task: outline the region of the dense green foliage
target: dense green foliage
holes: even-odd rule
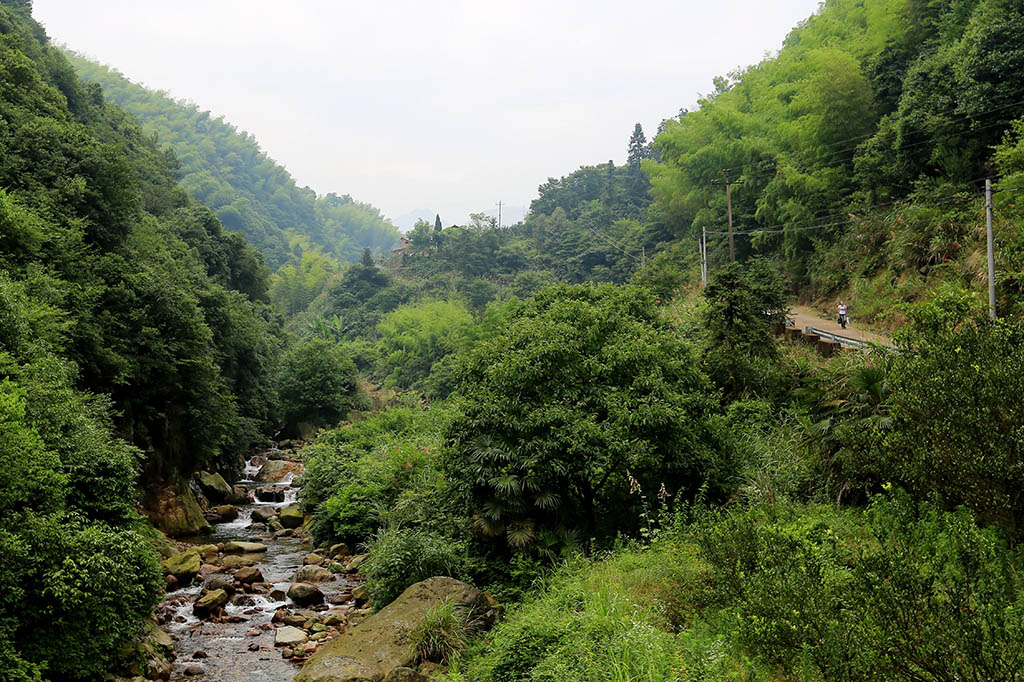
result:
[[[790,34],[778,55],[716,82],[716,91],[701,99],[699,109],[669,121],[655,141],[660,160],[643,162],[651,178],[655,212],[681,228],[677,236],[693,238],[707,227],[713,269],[725,254],[726,196],[722,183],[724,172],[739,183],[732,192],[736,229],[748,232],[736,237],[738,255],[767,254],[780,258],[797,288],[821,297],[850,287],[855,311],[897,322],[891,302],[928,296],[924,280],[939,277],[969,288],[976,280],[985,244],[973,227],[979,225],[978,179],[993,174],[992,147],[1024,112],[1017,80],[1010,76],[1024,55],[1021,7],[1005,0],[831,0]],[[1007,258],[1008,271],[1019,272],[1019,266]],[[912,203],[907,209],[893,203],[906,199]]]
[[[1023,563],[1019,552],[1008,550],[996,532],[978,528],[968,512],[944,513],[927,504],[915,505],[899,497],[876,500],[865,514],[812,507],[772,506],[676,526],[647,549],[630,548],[605,561],[570,563],[547,582],[541,595],[528,600],[471,652],[468,661],[446,679],[503,682],[534,680],[586,681],[763,679],[768,680],[1020,680],[1023,586],[1018,575]]]
[[[158,598],[160,571],[136,510],[140,484],[190,474],[199,466],[218,466],[221,457],[260,440],[275,421],[272,378],[278,346],[276,323],[267,306],[268,273],[259,255],[238,235],[225,231],[210,210],[193,204],[176,181],[173,161],[121,110],[104,102],[99,86],[79,83],[71,66],[28,15],[26,2],[0,2],[0,459],[0,661],[6,679],[95,679],[105,672],[125,641],[136,634]]]
[[[664,123],[652,147],[637,124],[623,166],[602,163],[544,183],[524,222],[507,228],[478,213],[467,226],[420,221],[389,259],[376,258],[397,236],[373,207],[300,188],[246,136],[205,112],[136,87],[112,71],[74,60],[142,121],[105,102],[97,84],[84,85],[31,21],[24,0],[0,0],[0,452],[0,667],[14,680],[96,678],[153,605],[160,575],[136,514],[137,485],[216,467],[275,428],[331,427],[306,448],[302,495],[318,546],[343,541],[369,556],[361,568],[374,607],[386,605],[412,583],[439,573],[471,581],[512,603],[507,621],[479,640],[451,604],[439,606],[411,636],[420,657],[445,662],[451,682],[539,680],[1020,680],[1023,668],[1022,437],[1024,245],[1016,193],[1024,176],[1024,109],[1014,83],[1024,61],[1024,15],[1011,0],[830,0],[789,35],[780,53],[716,83],[697,109]],[[773,336],[793,295],[828,297],[853,296],[855,314],[903,325],[894,348],[827,358]],[[997,171],[998,323],[979,315],[983,266],[978,178]],[[725,182],[732,182],[738,262],[725,264]],[[697,288],[694,238],[710,229],[711,281]],[[241,234],[251,238],[277,269],[272,276]]]
[[[526,546],[543,535],[583,532],[583,537],[611,537],[639,515],[631,487],[689,499],[703,486],[717,496],[729,472],[729,456],[712,427],[717,401],[689,346],[673,336],[659,318],[652,295],[637,288],[604,286],[552,286],[528,301],[500,336],[474,349],[460,375],[459,415],[449,429],[447,475],[467,487],[475,508],[474,518],[481,532],[505,538],[511,546]]]
[[[365,247],[383,254],[397,241],[397,229],[374,207],[343,195],[330,194],[320,197],[307,187],[298,187],[288,171],[263,153],[254,137],[191,103],[172,99],[166,92],[153,92],[125,78],[121,73],[70,52],[67,58],[83,80],[101,85],[104,97],[139,119],[145,134],[155,139],[175,162],[171,169],[182,176],[182,186],[194,200],[212,209],[226,228],[240,232],[258,248],[273,268],[299,260],[313,244],[341,261],[356,262]]]
[[[299,423],[307,423],[315,427],[331,426],[336,424],[347,415],[358,395],[357,371],[353,363],[336,344],[316,338],[295,344],[281,359],[278,382],[281,410],[287,428],[294,433]]]

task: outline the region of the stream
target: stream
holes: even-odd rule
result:
[[[297,472],[287,474],[277,482],[257,482],[263,462],[287,459],[282,452],[274,449],[254,457],[247,462],[243,479],[235,484],[247,491],[251,503],[237,506],[240,513],[235,520],[214,525],[214,533],[182,540],[195,546],[241,541],[264,543],[267,552],[236,555],[253,562],[262,574],[265,585],[258,583],[247,591],[237,590],[219,616],[203,621],[193,614],[193,604],[203,591],[203,584],[199,582],[167,594],[158,611],[163,613],[163,628],[173,637],[175,658],[172,679],[213,680],[220,682],[283,682],[291,680],[299,668],[296,662],[282,657],[282,647],[275,647],[275,628],[281,623],[271,622],[277,610],[286,607],[290,613],[311,616],[310,610],[324,615],[332,606],[352,607],[351,589],[356,585],[345,573],[336,573],[331,581],[316,583],[325,596],[325,604],[309,607],[298,606],[285,596],[293,581],[293,573],[303,565],[304,558],[313,548],[299,537],[277,537],[263,524],[253,525],[252,514],[256,507],[272,507],[278,510],[296,502],[298,489],[291,484]],[[254,501],[256,489],[267,486],[283,492],[283,501],[274,502]],[[221,563],[225,555],[208,554],[202,562]],[[204,581],[209,582],[217,576],[232,573],[230,569],[207,574]]]

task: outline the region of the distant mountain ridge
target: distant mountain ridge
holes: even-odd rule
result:
[[[166,92],[150,90],[129,80],[116,70],[65,49],[65,54],[81,78],[101,85],[105,98],[137,117],[146,133],[155,136],[161,146],[172,150],[180,163],[181,184],[196,201],[212,209],[226,227],[242,233],[262,254],[272,269],[297,260],[304,249],[319,248],[342,261],[355,262],[367,247],[378,253],[386,252],[398,241],[398,229],[374,207],[345,195],[328,194],[319,198],[311,188],[298,186],[290,174],[260,148],[255,137],[191,103],[171,98]]]

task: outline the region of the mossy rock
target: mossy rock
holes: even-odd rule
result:
[[[284,528],[298,528],[303,524],[304,516],[298,505],[289,505],[281,510],[279,514],[279,521]]]
[[[233,491],[231,487],[219,473],[212,473],[203,471],[197,474],[197,480],[204,495],[212,501],[223,502],[229,500],[233,495]]]
[[[172,575],[178,579],[179,583],[186,584],[190,582],[198,574],[201,564],[200,556],[198,552],[192,550],[171,556],[160,563],[166,575]]]
[[[481,616],[480,626],[488,627],[496,620],[498,608],[484,593],[465,583],[446,577],[434,577],[411,586],[396,600],[362,622],[358,627],[346,629],[341,635],[325,644],[308,660],[293,682],[336,682],[340,680],[360,681],[381,680],[398,668],[415,668],[416,654],[409,645],[408,633],[422,622],[428,610],[448,600],[472,608]]]
[[[200,618],[204,618],[210,615],[216,609],[222,607],[228,603],[229,597],[226,591],[222,589],[217,589],[208,592],[197,600],[193,605],[193,613]]]

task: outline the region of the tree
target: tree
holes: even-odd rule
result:
[[[717,403],[712,387],[698,367],[691,347],[676,337],[660,317],[652,293],[635,287],[557,285],[544,289],[526,303],[500,335],[474,349],[462,366],[458,403],[461,413],[448,429],[445,463],[448,476],[460,486],[470,500],[477,530],[519,547],[576,533],[607,540],[619,531],[637,527],[642,502],[637,487],[652,496],[661,488],[676,499],[687,499],[705,485],[712,497],[722,491],[731,463],[712,426]]]
[[[386,385],[406,388],[417,387],[428,377],[433,365],[449,354],[462,347],[474,325],[473,317],[464,305],[458,301],[428,300],[402,306],[384,316],[378,326],[380,337],[379,346],[383,359],[382,372],[386,374]]]
[[[279,383],[281,406],[287,429],[294,434],[300,422],[305,422],[317,427],[334,425],[346,416],[358,393],[358,378],[355,366],[337,345],[321,338],[313,338],[297,344],[284,355],[280,366]]]
[[[629,141],[628,149],[627,164],[632,168],[639,168],[640,164],[643,159],[648,158],[648,148],[645,135],[641,125],[638,121],[635,126]]]
[[[1024,322],[1002,320],[992,325],[983,313],[972,311],[968,298],[949,296],[911,311],[913,323],[898,339],[899,353],[891,354],[886,373],[889,422],[871,431],[868,448],[872,467],[883,479],[904,486],[918,496],[938,495],[949,506],[964,504],[976,512],[981,519],[1008,527],[1017,538],[1021,537],[1024,502],[1024,404],[1009,397],[1024,393]]]
[[[436,213],[435,218],[434,228],[435,232],[441,232],[443,228],[441,220],[438,213],[437,215]]]
[[[375,265],[371,251],[368,246],[363,250],[363,254],[360,262],[363,267],[371,268],[369,267],[375,267]]]
[[[777,352],[771,324],[784,324],[788,306],[788,294],[778,270],[764,259],[754,259],[745,264],[729,263],[717,269],[704,291],[704,296],[708,303],[703,317],[709,334],[709,341],[704,358],[706,369],[715,382],[734,397],[746,392],[762,393],[774,391],[774,362]]]

